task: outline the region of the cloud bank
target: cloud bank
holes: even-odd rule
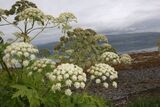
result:
[[[158,32],[160,28],[160,1],[158,0],[31,0],[36,3],[41,10],[48,14],[50,14],[54,16],[58,16],[59,13],[68,11],[74,13],[75,15],[78,19],[78,23],[73,25],[75,27],[79,27],[91,28],[95,30],[100,33],[109,34],[119,33],[138,32]],[[48,31],[44,32],[41,36],[34,41],[35,42],[39,41],[39,40],[47,42],[54,41],[55,41],[59,38],[60,32],[57,30],[51,30],[50,34]],[[17,0],[0,0],[0,7],[3,8],[8,8]],[[11,33],[14,30],[10,30]],[[5,29],[7,28],[2,28]]]

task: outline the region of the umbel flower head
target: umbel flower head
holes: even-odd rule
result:
[[[48,67],[52,69],[54,69],[56,64],[55,62],[50,59],[44,58],[40,59],[39,59],[34,62],[30,67],[27,68],[30,69],[33,71],[38,72],[42,72],[46,70],[49,71],[45,68],[49,68]]]
[[[5,10],[4,10],[0,8],[0,16],[5,14]]]
[[[120,60],[122,64],[124,64],[128,65],[132,64],[133,59],[132,59],[130,55],[126,54],[122,54],[121,56],[120,54]]]
[[[29,19],[30,20],[34,20],[39,22],[43,22],[45,17],[44,13],[40,10],[38,8],[34,8],[30,7],[32,8],[28,8],[18,14],[16,18],[20,21]]]
[[[115,82],[116,81],[114,80],[118,78],[118,74],[116,70],[115,72],[115,69],[109,65],[102,63],[98,63],[100,64],[94,64],[96,65],[89,67],[91,68],[86,71],[91,75],[90,79],[92,80],[96,80],[94,81],[98,84],[102,83],[105,88],[108,88],[109,84],[109,82],[112,82],[112,86],[116,88],[117,88],[117,83]]]
[[[57,91],[61,91],[65,93],[67,95],[71,95],[72,93],[71,87],[72,88],[79,89],[79,88],[83,89],[85,86],[86,78],[86,74],[82,71],[84,70],[76,65],[67,63],[66,64],[62,64],[58,66],[52,71],[54,72],[48,73],[45,75],[53,82],[52,89],[54,92]]]
[[[10,44],[12,45],[7,46],[5,50],[4,51],[4,55],[3,59],[6,63],[8,67],[9,67],[13,66],[12,67],[16,65],[23,65],[25,67],[29,65],[29,61],[34,60],[36,58],[35,54],[39,52],[38,49],[37,49],[31,44],[22,42],[19,42],[15,43]]]
[[[97,34],[96,36],[95,34],[95,39],[98,41],[104,41],[108,42],[108,41],[107,37],[101,34]]]
[[[105,63],[111,65],[115,65],[120,63],[120,59],[118,55],[119,54],[117,54],[113,52],[104,52],[101,56],[101,60]]]
[[[63,23],[67,21],[76,21],[77,19],[72,13],[68,12],[63,12],[65,13],[61,13],[58,18],[57,18],[60,23]]]

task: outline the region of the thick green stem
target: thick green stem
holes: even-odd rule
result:
[[[48,88],[47,89],[43,94],[42,97],[44,97],[49,93],[50,89],[50,87]]]
[[[4,64],[6,63],[2,61],[3,65],[4,65],[5,69],[7,72],[10,79],[12,79],[11,73],[10,72],[6,64]]]

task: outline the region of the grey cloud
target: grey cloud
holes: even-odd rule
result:
[[[82,27],[80,26],[87,28],[87,27],[95,29],[97,32],[102,33],[119,33],[134,32],[145,31],[143,32],[152,31],[156,31],[157,32],[160,27],[159,21],[158,17],[160,16],[160,1],[158,0],[77,0],[31,0],[34,2],[39,6],[41,10],[42,10],[47,14],[51,14],[55,16],[62,12],[69,11],[73,13],[77,16],[78,20],[78,24],[73,24],[74,27]],[[52,40],[58,40],[58,35],[62,35],[61,34],[58,30],[53,30],[53,31],[49,33],[44,32],[42,36],[41,36],[33,42],[37,42],[39,40],[48,42]],[[16,1],[17,0],[1,0],[0,3],[0,7],[5,8],[9,8],[10,5]],[[43,35],[51,35],[49,36],[43,36]],[[52,36],[52,35],[56,35],[57,36]]]

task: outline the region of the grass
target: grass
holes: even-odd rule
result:
[[[129,102],[128,101],[127,107],[160,107],[160,95],[159,97],[155,97],[149,96],[151,97],[148,96],[146,97],[140,97]]]

